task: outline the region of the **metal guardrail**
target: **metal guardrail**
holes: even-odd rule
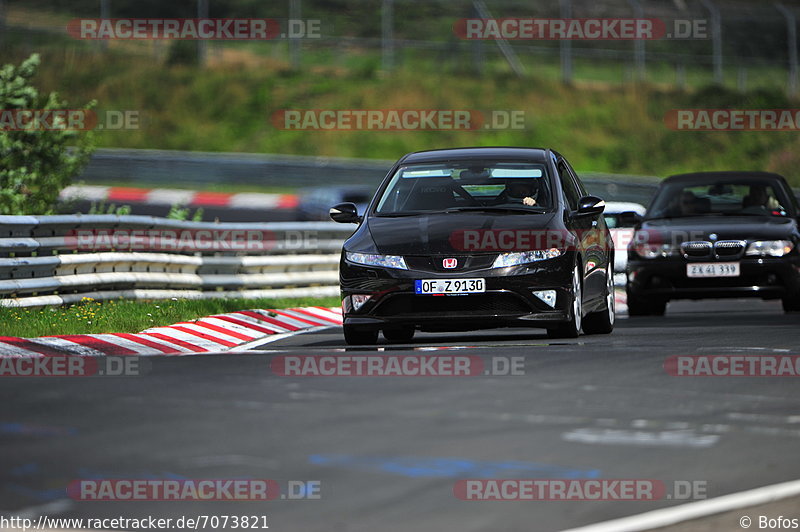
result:
[[[78,301],[85,296],[95,299],[124,298],[132,299],[238,297],[294,297],[338,294],[338,260],[342,243],[353,231],[355,227],[328,222],[259,223],[233,224],[189,222],[142,216],[91,215],[59,216],[0,216],[0,306],[31,306],[54,305]],[[192,244],[168,246],[164,242]]]
[[[130,299],[319,296],[337,294],[339,250],[355,227],[328,222],[222,223],[190,222],[144,216],[88,215],[57,215],[53,216],[0,216],[0,306],[38,306],[71,303],[86,297],[97,299],[122,298]],[[352,184],[360,174],[364,182],[375,184],[390,166],[389,162],[283,156],[232,155],[115,150],[95,157],[105,158],[110,165],[102,167],[106,178],[118,178],[110,169],[121,171],[120,158],[146,165],[161,179],[180,180],[181,171],[191,171],[193,180],[218,179],[222,167],[228,182],[237,181],[235,176],[253,178],[264,172],[298,182],[335,184],[339,179]],[[657,179],[605,174],[585,174],[584,180],[590,192],[611,200],[647,203],[655,190]],[[215,235],[226,234],[220,246],[166,246],[164,240],[148,241],[147,235],[198,235],[204,232]],[[225,246],[226,239],[249,242],[256,235],[254,248]],[[126,240],[109,240],[109,235],[128,235]],[[132,236],[138,233],[145,236],[137,241]]]

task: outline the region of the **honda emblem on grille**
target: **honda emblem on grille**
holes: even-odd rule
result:
[[[458,262],[456,258],[446,258],[442,260],[442,262],[443,268],[448,269],[453,269],[457,267]]]

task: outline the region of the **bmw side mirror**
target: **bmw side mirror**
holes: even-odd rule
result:
[[[605,208],[605,204],[604,200],[598,197],[589,195],[581,198],[578,203],[578,208],[573,214],[573,216],[580,217],[584,217],[601,215]]]
[[[346,202],[335,205],[330,208],[329,214],[332,220],[339,223],[358,223],[361,221],[361,217],[359,216],[357,207],[354,203]]]

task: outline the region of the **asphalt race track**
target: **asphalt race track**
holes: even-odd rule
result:
[[[662,366],[670,355],[798,354],[800,316],[783,314],[777,302],[733,301],[671,303],[664,318],[621,319],[614,334],[551,342],[539,331],[514,330],[450,334],[419,334],[414,345],[345,350],[340,330],[334,328],[291,336],[259,347],[259,353],[153,358],[147,376],[44,379],[7,378],[0,384],[0,478],[0,512],[81,517],[172,517],[206,515],[264,515],[272,531],[554,531],[683,503],[674,497],[655,501],[462,501],[452,494],[456,480],[474,478],[563,478],[658,479],[671,489],[674,481],[701,481],[709,498],[800,477],[800,380],[783,377],[673,377]],[[64,488],[73,480],[90,478],[242,478],[320,481],[320,499],[259,502],[90,502],[67,499]],[[524,375],[457,377],[286,377],[274,375],[269,364],[276,356],[314,354],[478,355],[483,358],[524,356]]]

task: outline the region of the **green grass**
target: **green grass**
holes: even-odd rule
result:
[[[176,300],[140,302],[123,300],[102,302],[89,300],[71,306],[28,309],[0,308],[0,330],[3,336],[20,337],[33,337],[59,335],[111,333],[135,333],[151,327],[169,325],[177,322],[194,320],[205,316],[248,309],[260,309],[317,306],[335,307],[340,305],[339,297],[323,298],[255,299]]]

